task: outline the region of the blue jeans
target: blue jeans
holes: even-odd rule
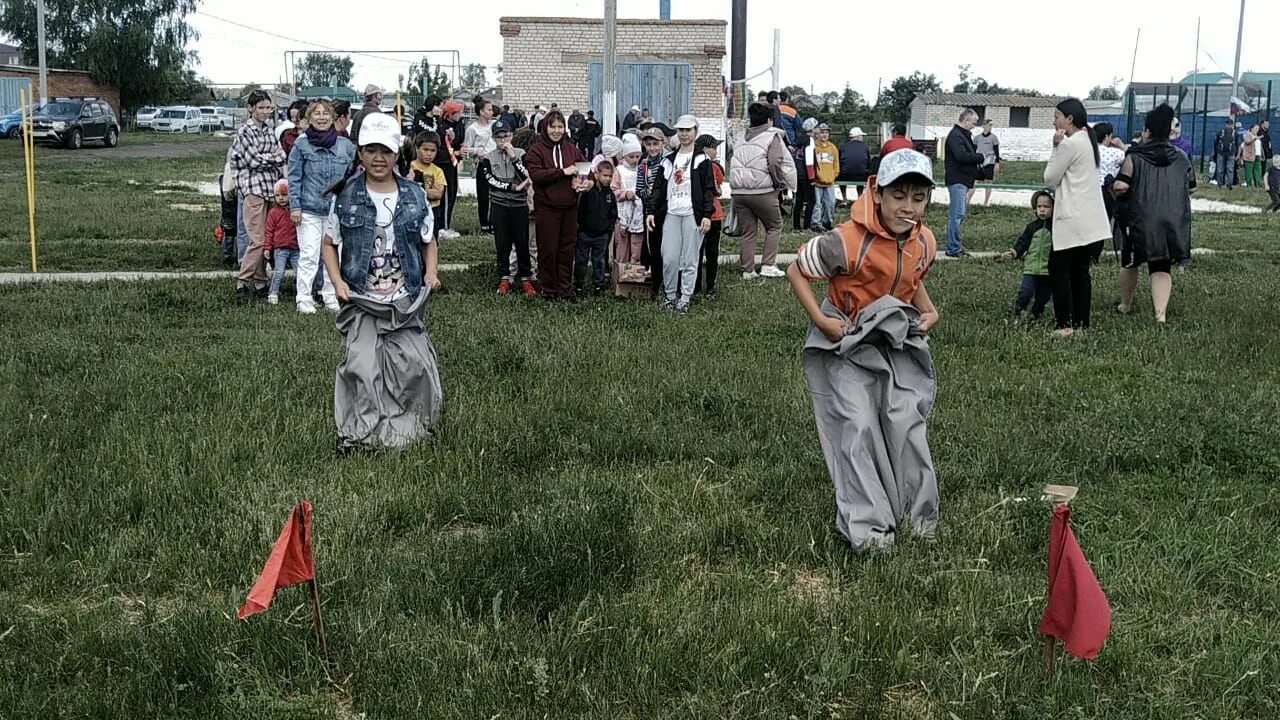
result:
[[[248,247],[250,241],[246,226],[244,222],[243,213],[245,205],[245,196],[242,194],[238,194],[237,213],[237,233],[235,239],[235,247],[237,264],[242,263],[244,255]]]
[[[811,221],[811,225],[825,226],[834,225],[835,199],[835,186],[814,186],[816,198]]]
[[[1052,285],[1049,276],[1023,275],[1021,283],[1015,302],[1014,314],[1019,315],[1031,305],[1031,316],[1035,319],[1039,319],[1045,307],[1051,298]],[[1034,305],[1030,304],[1034,297]]]
[[[286,271],[286,266],[291,262],[296,272],[298,268],[299,250],[295,249],[277,248],[272,251],[272,260],[274,270],[268,295],[273,296],[278,296]]]
[[[946,254],[950,256],[955,256],[963,253],[963,246],[961,236],[961,227],[967,212],[967,195],[969,188],[962,184],[948,185],[949,199]]]

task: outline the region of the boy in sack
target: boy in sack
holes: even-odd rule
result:
[[[792,289],[811,322],[801,355],[822,449],[835,490],[837,527],[856,552],[892,549],[898,534],[908,528],[920,537],[936,537],[938,518],[938,487],[927,439],[927,420],[936,396],[936,376],[927,337],[940,318],[924,284],[937,252],[936,238],[922,223],[934,185],[931,160],[919,152],[904,149],[887,154],[852,208],[850,220],[802,245],[787,272]],[[828,290],[821,306],[810,283],[823,280]]]
[[[618,263],[631,264],[640,263],[644,239],[644,206],[636,191],[639,167],[642,150],[638,136],[628,133],[622,140],[622,147],[619,162],[615,169],[613,187],[618,207],[618,224],[614,258]]]
[[[504,119],[491,123],[490,130],[495,149],[480,158],[476,173],[478,182],[483,183],[488,187],[488,218],[494,233],[497,280],[497,295],[508,295],[515,283],[519,284],[520,292],[531,298],[537,294],[532,282],[533,273],[529,256],[527,191],[531,183],[522,160],[525,152],[512,144],[513,129]],[[510,259],[513,249],[517,258],[515,271],[511,272]]]
[[[1031,305],[1031,318],[1038,321],[1051,297],[1052,286],[1049,275],[1049,259],[1052,252],[1052,221],[1054,206],[1054,196],[1047,190],[1040,190],[1033,195],[1031,203],[1037,219],[1028,224],[1015,243],[1014,248],[1003,254],[1004,259],[1022,259],[1024,265],[1021,285],[1015,300],[1014,313],[1015,319]]]
[[[299,246],[296,227],[291,216],[288,187],[287,181],[282,179],[275,184],[275,203],[268,213],[265,230],[264,253],[267,263],[274,268],[267,299],[269,304],[276,305],[279,301],[279,292],[285,276],[287,265],[292,264],[296,273],[298,268]]]
[[[575,263],[575,286],[579,296],[585,292],[588,276],[592,281],[592,286],[597,295],[606,288],[605,266],[611,240],[615,234],[618,223],[618,207],[612,186],[614,169],[610,161],[597,158],[594,170],[594,186],[581,194],[578,205],[578,238]]]
[[[440,143],[439,136],[433,132],[420,132],[415,137],[416,157],[410,165],[410,176],[414,182],[420,183],[431,206],[435,239],[439,238],[440,231],[444,224],[443,199],[447,190],[447,180],[443,169],[435,163]]]

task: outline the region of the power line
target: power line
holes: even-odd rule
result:
[[[312,46],[328,51],[373,58],[401,65],[414,63],[401,59],[395,59],[364,52],[350,52],[343,49],[314,42],[290,37],[251,26],[232,20],[211,14],[202,10],[197,10],[195,14],[222,22],[244,29],[291,42]]]

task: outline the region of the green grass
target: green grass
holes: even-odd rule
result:
[[[367,713],[368,718],[792,718],[1268,718],[1280,715],[1276,658],[1280,447],[1280,291],[1274,257],[1208,257],[1177,278],[1169,328],[1096,311],[1093,331],[1064,343],[1004,318],[1018,279],[1012,263],[940,264],[929,281],[944,317],[932,341],[940,383],[930,434],[942,492],[942,533],[936,545],[905,540],[891,557],[853,557],[833,527],[833,493],[818,446],[798,360],[804,317],[783,283],[725,280],[721,300],[678,319],[646,303],[604,300],[566,306],[490,296],[483,270],[450,275],[428,318],[447,396],[440,437],[403,454],[339,459],[332,454],[332,374],[341,352],[331,318],[233,302],[226,282],[4,287],[0,349],[0,648],[0,717],[311,718]],[[1035,498],[1047,482],[1080,484],[1074,527],[1113,605],[1113,633],[1097,662],[1062,661],[1055,679],[1042,678],[1038,637],[1049,508]],[[317,564],[333,662],[328,676],[312,646],[302,591],[281,591],[271,612],[240,624],[232,618],[293,501],[301,495],[315,503]],[[1114,269],[1096,271],[1095,307],[1113,297]]]

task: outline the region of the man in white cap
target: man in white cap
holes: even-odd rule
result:
[[[629,129],[638,127],[639,123],[640,107],[633,104],[623,119],[618,129],[618,136]]]
[[[365,102],[361,109],[356,113],[350,127],[350,138],[353,144],[359,147],[359,132],[364,119],[371,113],[380,113],[384,92],[378,85],[370,84],[365,87],[364,96]]]
[[[839,182],[843,183],[854,182],[865,182],[868,176],[871,157],[869,148],[864,141],[864,133],[861,127],[855,126],[849,130],[848,139],[839,146],[840,168]],[[847,204],[847,185],[841,184],[840,189],[843,201]],[[855,198],[860,194],[860,189],[855,186]]]

